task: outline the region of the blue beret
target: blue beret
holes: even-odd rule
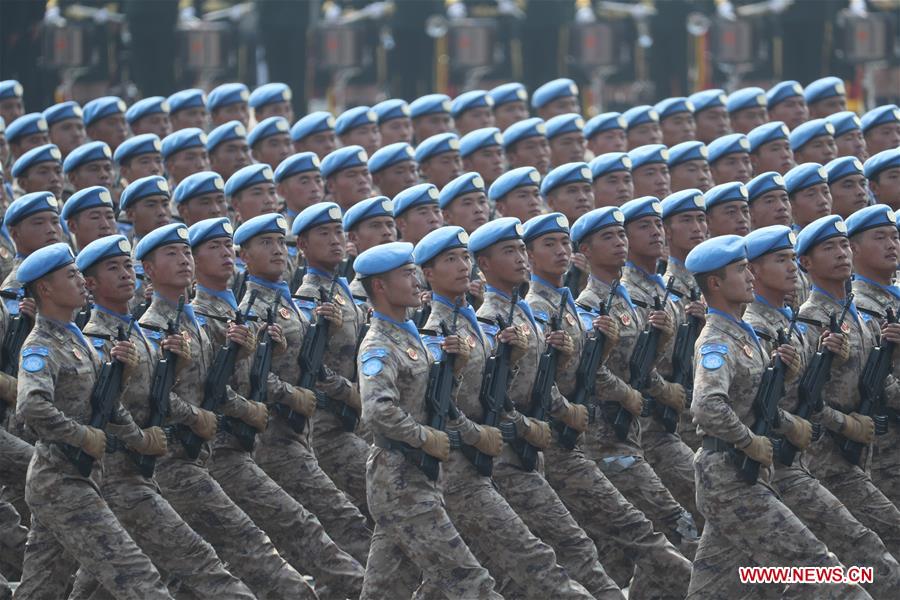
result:
[[[204,92],[199,89],[185,89],[177,92],[168,97],[168,101],[170,110],[170,114],[190,108],[201,107],[206,107],[206,97]]]
[[[422,183],[407,188],[396,195],[393,200],[393,215],[396,219],[405,212],[410,209],[417,206],[433,204],[438,206],[439,191],[433,184],[427,183]]]
[[[726,104],[726,108],[729,113],[733,113],[740,110],[763,107],[767,107],[767,99],[765,91],[761,88],[757,87],[747,87],[732,92],[728,97]]]
[[[305,231],[317,226],[329,223],[342,223],[342,213],[340,208],[335,202],[319,202],[308,207],[301,211],[294,220],[292,226],[291,231],[294,236],[298,236]]]
[[[280,183],[285,179],[299,173],[311,171],[319,171],[321,163],[317,155],[313,152],[300,152],[287,157],[279,164],[274,173],[274,179],[275,183]]]
[[[784,177],[785,183],[785,187],[789,195],[812,186],[823,183],[828,183],[827,172],[823,166],[817,163],[810,162],[801,164],[794,167],[787,172]]]
[[[441,189],[439,197],[439,204],[442,209],[447,207],[452,201],[458,197],[469,193],[478,192],[485,193],[484,181],[480,174],[476,172],[468,172],[455,178],[449,182]]]
[[[47,162],[53,162],[60,164],[61,154],[57,146],[53,144],[46,144],[31,149],[26,152],[16,160],[12,167],[11,174],[14,177],[23,176],[28,169],[37,164]]]
[[[492,127],[488,127],[474,130],[463,136],[460,140],[460,153],[461,157],[466,157],[483,148],[494,146],[502,146],[503,142],[503,138],[498,128]]]
[[[101,141],[92,141],[81,145],[71,151],[65,159],[63,165],[63,171],[67,174],[88,163],[101,160],[108,160],[112,163],[112,152],[107,144]]]
[[[739,133],[732,133],[717,138],[708,145],[708,160],[711,164],[729,154],[736,153],[749,153],[751,146],[750,142],[746,135]]]
[[[659,115],[653,107],[649,105],[640,105],[627,109],[622,115],[626,122],[626,129],[630,129],[646,123],[658,123],[660,119]]]
[[[497,243],[510,240],[521,239],[524,234],[524,228],[519,219],[512,217],[499,217],[480,226],[470,235],[469,242],[469,249],[474,255]]]
[[[748,260],[753,261],[767,254],[787,249],[793,249],[797,237],[790,227],[782,225],[771,225],[751,231],[745,238]]]
[[[397,142],[385,146],[373,153],[368,162],[368,166],[370,173],[376,173],[398,163],[415,160],[415,151],[411,145],[405,142]]]
[[[525,102],[528,98],[528,94],[525,88],[521,83],[515,82],[510,82],[498,86],[490,90],[489,94],[494,102],[494,106],[498,106],[502,104],[520,101]]]
[[[77,102],[71,101],[68,101],[56,104],[44,110],[42,114],[49,127],[51,125],[64,120],[73,118],[82,119],[83,111]]]
[[[281,102],[290,102],[292,98],[292,93],[290,88],[284,83],[272,82],[274,83],[268,83],[256,88],[249,96],[248,101],[250,107],[257,109],[266,105]]]
[[[798,256],[806,254],[816,245],[829,239],[836,237],[847,237],[847,225],[839,215],[828,215],[815,220],[806,226],[799,232],[795,246],[795,250]]]
[[[630,172],[633,164],[632,160],[627,152],[611,152],[599,155],[590,161],[589,166],[592,172],[592,178],[595,180],[609,173],[619,171],[626,171]]]
[[[631,169],[633,171],[645,165],[656,163],[662,163],[667,164],[669,156],[668,150],[664,144],[650,144],[635,148],[627,153],[632,163]]]
[[[861,119],[861,128],[864,133],[876,126],[884,124],[900,122],[900,108],[893,104],[879,106],[865,113]]]
[[[430,94],[418,98],[409,104],[410,110],[410,115],[413,119],[426,115],[440,113],[450,113],[452,106],[449,96],[442,94]]]
[[[878,176],[881,171],[892,168],[900,167],[900,148],[894,148],[881,151],[866,160],[864,164],[864,170],[866,178],[871,180]]]
[[[209,240],[226,237],[232,239],[235,230],[227,217],[215,217],[202,220],[189,227],[188,236],[189,245],[193,248]]]
[[[884,226],[889,226],[896,227],[896,218],[892,209],[888,206],[884,204],[874,204],[858,210],[852,214],[846,219],[845,223],[847,230],[847,236],[849,237],[867,230]]]
[[[150,133],[146,133],[128,138],[121,143],[116,149],[114,153],[114,159],[117,165],[122,165],[127,159],[144,154],[157,153],[161,154],[162,144],[157,135]]]
[[[343,217],[342,225],[344,230],[349,232],[351,229],[364,220],[372,218],[385,216],[393,218],[393,201],[384,196],[377,196],[363,200],[355,204],[346,211]]]
[[[391,242],[370,248],[363,252],[354,260],[353,268],[359,279],[388,272],[400,267],[414,262],[413,253],[413,244],[406,242]]]
[[[113,202],[110,192],[104,186],[91,186],[75,192],[63,205],[60,216],[63,221],[75,216],[78,213],[92,208],[105,206],[111,209],[114,208]]]
[[[590,139],[596,135],[602,132],[615,129],[620,129],[625,130],[627,127],[627,123],[621,113],[615,112],[608,112],[596,115],[587,121],[584,126],[583,133],[586,139]]]
[[[459,116],[466,111],[472,109],[482,107],[492,108],[494,105],[494,99],[484,90],[472,90],[458,95],[452,102],[451,107],[451,113],[454,118]]]
[[[83,111],[83,119],[86,127],[100,119],[117,114],[124,114],[126,111],[126,104],[122,99],[116,96],[106,96],[92,100],[85,104]]]
[[[75,262],[75,257],[69,245],[61,242],[38,249],[23,260],[18,269],[16,279],[24,285],[29,284],[57,270]]]
[[[421,266],[447,250],[462,248],[466,248],[469,237],[463,228],[458,226],[444,226],[430,232],[423,237],[415,247],[413,253],[413,257],[416,264]]]
[[[223,178],[218,173],[210,171],[205,171],[192,174],[182,180],[176,187],[173,193],[173,200],[177,206],[195,197],[211,194],[224,192],[225,184]]]
[[[550,139],[563,134],[574,132],[582,133],[584,126],[584,121],[580,114],[574,113],[569,113],[555,116],[546,121],[546,136]]]
[[[287,234],[287,221],[280,213],[271,213],[257,216],[252,218],[240,225],[234,233],[234,243],[240,245],[256,236],[269,233]]]
[[[710,108],[726,106],[727,97],[723,90],[719,89],[708,89],[692,94],[688,98],[694,106],[696,113]]]
[[[556,188],[569,183],[592,183],[593,177],[590,167],[585,162],[574,162],[561,165],[551,170],[544,179],[541,185],[541,193],[545,196]]]
[[[769,171],[760,174],[749,181],[746,185],[748,192],[748,202],[751,202],[757,198],[773,190],[778,190],[787,191],[784,178],[778,173],[773,171]]]
[[[206,149],[208,153],[212,153],[215,148],[221,144],[228,141],[238,139],[247,140],[247,131],[241,121],[233,120],[216,127],[208,134],[206,144]]]
[[[833,184],[840,179],[852,175],[864,175],[864,168],[862,163],[854,156],[844,156],[832,160],[825,165],[825,168],[829,184]]]
[[[365,151],[361,146],[356,145],[352,145],[337,149],[325,156],[321,163],[320,170],[323,178],[327,178],[336,173],[345,169],[362,166],[367,166],[368,157]]]
[[[345,111],[338,116],[335,123],[335,131],[337,135],[342,135],[355,128],[363,126],[377,123],[377,114],[368,106],[356,106]]]
[[[508,193],[517,188],[529,186],[539,187],[541,179],[540,173],[533,167],[529,166],[515,168],[508,171],[499,176],[491,185],[489,189],[488,195],[491,200],[496,202],[504,197]]]
[[[749,152],[756,152],[763,145],[777,140],[786,139],[790,139],[790,131],[784,122],[780,121],[770,121],[754,128],[747,135],[750,145]]]
[[[687,97],[671,97],[657,103],[653,108],[656,112],[661,120],[679,113],[694,113],[694,106]]]
[[[23,87],[17,80],[5,80],[0,82],[0,100],[3,100],[11,98],[21,98],[23,95]]]
[[[199,147],[205,148],[207,140],[206,134],[200,128],[185,128],[174,132],[165,137],[162,141],[162,157],[165,160],[177,153],[190,148]]]
[[[692,140],[677,144],[669,149],[668,167],[672,168],[688,161],[699,160],[707,161],[708,157],[708,149],[704,143]]]
[[[335,119],[330,113],[323,111],[318,111],[309,114],[303,117],[296,122],[291,129],[291,137],[292,141],[297,142],[311,135],[322,132],[334,130],[335,124]]]
[[[833,136],[835,131],[835,127],[824,119],[812,119],[801,124],[791,131],[789,137],[792,150],[796,151],[800,149],[814,138],[824,136]]]
[[[662,219],[663,210],[661,202],[658,198],[651,196],[645,196],[628,201],[623,204],[620,208],[625,219],[625,224],[649,216],[654,216]]]
[[[729,202],[738,201],[748,202],[749,194],[747,188],[742,182],[729,182],[715,186],[706,192],[705,197],[705,207],[707,211],[717,205]]]
[[[14,226],[26,218],[41,212],[59,212],[59,203],[52,193],[44,191],[25,194],[18,198],[11,203],[7,209],[4,218],[4,224],[8,226]]]
[[[537,88],[532,95],[531,102],[533,108],[540,108],[559,98],[577,96],[579,92],[577,85],[571,79],[565,78],[559,78],[546,83]]]
[[[546,126],[544,120],[534,117],[519,121],[509,126],[503,133],[504,149],[508,149],[514,144],[519,141],[531,137],[546,137]]]
[[[814,81],[805,87],[804,94],[804,98],[808,104],[832,97],[846,94],[845,85],[841,79],[833,76],[829,76]]]
[[[126,121],[131,124],[144,117],[153,114],[169,114],[169,103],[164,97],[158,96],[152,96],[138,101],[128,108],[125,113]]]
[[[116,234],[102,237],[91,242],[80,251],[75,259],[76,265],[80,271],[84,272],[99,262],[111,258],[123,256],[131,256],[132,250],[132,246],[128,239],[123,235]]]
[[[234,173],[227,181],[225,185],[225,194],[230,197],[247,188],[259,184],[270,183],[274,183],[274,175],[269,165],[262,163],[257,163],[243,167]]]
[[[415,158],[420,164],[438,154],[454,151],[458,151],[460,146],[458,136],[453,133],[446,132],[434,135],[424,140],[417,146]]]
[[[48,132],[48,125],[46,120],[41,113],[28,113],[16,119],[6,127],[6,139],[11,143],[22,137],[24,137],[38,133]]]
[[[575,244],[579,244],[592,233],[611,226],[619,226],[624,227],[625,216],[618,207],[611,206],[607,206],[592,210],[579,217],[571,227],[571,237]]]
[[[853,111],[842,111],[837,113],[832,114],[825,118],[827,122],[833,125],[835,130],[834,135],[835,138],[855,130],[861,130],[861,120]]]
[[[696,274],[706,273],[718,270],[730,264],[747,258],[746,244],[743,237],[735,235],[722,235],[703,241],[690,251],[686,257],[685,266],[691,273]]]
[[[170,197],[170,192],[168,184],[165,178],[160,176],[152,175],[146,177],[140,178],[132,182],[125,188],[120,196],[119,203],[119,208],[123,211],[139,200],[148,197],[161,195],[166,197]]]
[[[523,239],[526,243],[530,242],[544,235],[552,233],[570,233],[569,223],[567,218],[560,211],[542,215],[531,218],[522,226],[524,230],[522,235]]]
[[[248,101],[249,97],[249,91],[245,84],[239,83],[225,83],[218,86],[211,91],[207,100],[207,108],[212,111],[224,106]]]
[[[703,193],[697,189],[684,189],[669,195],[661,202],[662,214],[662,218],[666,219],[681,213],[699,211],[705,212],[706,208]]]
[[[273,116],[265,119],[256,125],[247,137],[248,144],[252,147],[262,140],[276,135],[283,134],[289,137],[290,126],[288,120],[281,116]]]
[[[791,80],[786,80],[776,84],[766,92],[767,105],[769,110],[779,103],[793,97],[803,97],[804,89],[797,81]]]
[[[373,106],[372,109],[375,113],[379,124],[394,119],[410,117],[411,111],[407,102],[401,99],[392,98],[383,101]]]
[[[134,251],[134,255],[137,260],[143,260],[149,253],[158,248],[166,245],[177,244],[182,244],[189,245],[189,228],[183,223],[178,222],[162,226],[155,229],[140,239],[136,245]]]

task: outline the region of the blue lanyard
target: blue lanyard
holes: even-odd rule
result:
[[[569,307],[575,315],[578,315],[576,306],[570,290],[566,287],[557,287],[539,276],[532,274],[531,280],[541,284],[551,289],[553,289],[563,296],[567,297],[567,302]]]
[[[638,266],[631,261],[627,261],[626,266],[634,269],[641,273],[645,278],[653,282],[665,291],[665,281],[661,275],[655,273],[651,273]]]
[[[871,279],[856,273],[853,277],[854,279],[866,282],[893,296],[895,300],[900,300],[900,287],[893,285],[885,286]]]
[[[384,314],[377,311],[373,311],[372,317],[378,319],[388,322],[404,330],[418,342],[420,346],[424,348],[422,344],[420,335],[415,325],[410,319],[403,322],[398,321]]]
[[[829,298],[837,304],[843,307],[844,303],[839,300],[829,293],[821,288],[815,285],[813,285],[811,289],[824,295]],[[857,309],[854,302],[851,302],[848,309],[855,319],[857,324],[859,323],[859,318],[858,314]]]
[[[754,341],[763,356],[765,356],[758,336],[753,328],[749,324],[742,320],[737,319],[733,316],[720,310],[711,307],[706,311],[710,314],[715,314],[723,317],[733,322],[746,332]]]
[[[519,299],[517,305],[524,313],[528,319],[535,333],[540,333],[531,308],[529,304],[526,301]],[[486,285],[486,291],[496,294],[511,302],[511,297],[504,292],[490,285]]]
[[[756,300],[762,304],[776,310],[781,314],[789,321],[793,319],[793,311],[789,306],[778,307],[774,306],[763,297],[761,295],[755,294]]]
[[[218,298],[227,303],[234,311],[238,311],[238,305],[232,290],[228,289],[221,291],[211,289],[198,283],[197,288],[205,293]]]
[[[289,285],[283,281],[274,282],[257,277],[253,275],[248,275],[248,281],[272,290],[278,292],[285,301],[296,313],[297,309],[294,304]]]
[[[348,283],[345,277],[338,277],[337,282],[345,294],[348,299],[352,300],[353,296]],[[307,272],[330,280],[335,276],[315,267],[308,267]]]

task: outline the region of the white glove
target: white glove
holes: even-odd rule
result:
[[[189,7],[182,8],[179,12],[179,21],[185,23],[195,21],[197,20],[196,12],[193,6],[187,6]]]
[[[467,10],[465,4],[461,1],[451,4],[447,8],[447,15],[449,19],[454,20],[458,20],[466,18],[467,14]]]
[[[109,19],[109,11],[105,8],[100,8],[94,12],[93,17],[94,22],[98,24],[102,24],[106,23]]]
[[[503,15],[511,16],[519,19],[524,18],[524,14],[518,6],[515,0],[497,0],[498,12]]]
[[[324,20],[327,22],[334,22],[339,20],[342,11],[340,6],[333,2],[332,2],[325,5],[324,16]]]
[[[770,10],[775,13],[778,14],[782,13],[792,2],[792,0],[769,0]]]
[[[596,17],[591,7],[586,6],[578,9],[575,16],[575,22],[579,24],[590,24],[596,22]]]
[[[370,18],[374,19],[378,19],[385,15],[389,10],[391,2],[383,0],[379,1],[373,2],[364,7],[361,12]]]
[[[858,18],[864,18],[868,16],[867,6],[865,0],[850,0],[849,5],[849,12],[854,16]]]
[[[65,18],[62,17],[60,10],[58,6],[54,6],[46,9],[44,17],[44,23],[60,27],[64,26],[66,22]]]
[[[731,2],[726,0],[717,4],[717,12],[719,16],[723,19],[730,21],[736,21],[736,15],[733,6]]]

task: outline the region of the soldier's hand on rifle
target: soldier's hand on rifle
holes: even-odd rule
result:
[[[86,426],[85,434],[80,446],[85,452],[96,460],[102,459],[106,449],[106,435],[104,431],[90,426]]]
[[[643,396],[639,391],[629,387],[626,392],[626,397],[620,402],[626,410],[634,416],[640,416],[643,411]]]
[[[685,308],[686,315],[699,318],[704,321],[705,321],[707,307],[703,302],[699,301],[690,302]]]
[[[551,332],[546,336],[546,340],[549,345],[557,349],[560,354],[560,364],[564,366],[568,364],[574,357],[575,353],[575,347],[574,342],[569,334],[564,331],[560,330]]]
[[[110,355],[124,365],[122,377],[123,382],[127,382],[139,364],[139,359],[136,347],[130,340],[117,341],[110,351]]]
[[[508,343],[511,347],[510,358],[510,365],[513,366],[524,356],[528,348],[527,339],[522,331],[517,326],[510,326],[499,333],[498,338],[500,342]]]
[[[682,385],[674,382],[664,381],[662,391],[657,395],[657,399],[662,403],[680,413],[684,410],[686,401],[686,391]]]
[[[190,429],[197,435],[205,440],[210,440],[215,436],[218,424],[217,419],[214,413],[198,407],[194,407],[195,413],[195,418],[193,423],[189,425]]]
[[[474,302],[476,308],[483,303],[484,293],[484,282],[480,279],[475,279],[470,281],[467,289],[468,293],[472,295]]]
[[[293,411],[310,418],[315,413],[316,407],[316,397],[314,392],[305,388],[295,387],[285,402]]]
[[[4,401],[10,408],[14,409],[17,401],[17,379],[14,377],[5,373],[0,372],[0,400]]]
[[[501,454],[503,446],[502,434],[498,428],[485,425],[478,425],[479,440],[473,446],[484,454],[495,457]]]
[[[152,282],[148,279],[144,279],[144,283],[142,287],[144,299],[149,302],[152,301],[153,293],[153,287]]]
[[[245,325],[239,325],[233,322],[229,322],[226,332],[226,339],[234,342],[241,347],[238,357],[240,359],[249,357],[254,353],[256,346],[256,340],[249,328]]]
[[[336,304],[328,302],[330,303],[324,303],[315,308],[315,314],[328,320],[331,325],[334,329],[340,329],[343,322],[343,317],[342,312]]]
[[[420,449],[427,454],[441,461],[449,459],[450,445],[448,434],[444,432],[428,426],[424,426],[426,439]]]
[[[649,312],[648,320],[651,326],[661,331],[659,347],[660,351],[662,350],[666,343],[674,334],[674,325],[671,318],[665,310],[653,311]]]
[[[850,347],[848,337],[841,333],[836,333],[826,330],[821,339],[821,344],[834,354],[838,365],[842,364],[849,359],[850,351]]]
[[[739,449],[750,458],[764,466],[771,466],[773,462],[773,448],[771,440],[767,437],[750,433],[750,443]]]
[[[242,419],[244,422],[260,432],[265,431],[268,420],[268,409],[264,403],[252,401],[248,401],[248,412]]]
[[[167,440],[164,432],[160,427],[154,426],[142,430],[143,438],[141,443],[133,448],[138,454],[153,456],[163,456],[167,451]]]
[[[21,298],[19,301],[19,312],[29,317],[32,321],[35,319],[36,311],[36,304],[33,298]]]
[[[793,424],[785,434],[786,439],[797,448],[802,450],[809,446],[812,440],[812,426],[810,422],[796,415],[792,415]]]
[[[469,360],[470,349],[468,344],[464,339],[457,335],[447,336],[443,341],[442,348],[444,352],[455,355],[454,369],[454,375],[459,376],[463,371]]]
[[[799,354],[795,348],[790,344],[784,344],[775,349],[773,355],[779,356],[787,369],[785,380],[789,382],[795,381],[800,376],[801,362]]]
[[[162,349],[171,351],[177,356],[176,367],[176,373],[180,373],[189,366],[192,361],[190,343],[181,333],[165,337],[160,344]]]
[[[589,423],[589,414],[586,406],[579,404],[570,404],[562,415],[558,418],[569,427],[579,432],[587,431]]]
[[[264,325],[260,333],[261,336],[265,331],[268,331],[271,339],[275,344],[273,351],[274,354],[280,354],[287,350],[287,343],[282,328],[277,324],[270,325]]]
[[[618,322],[609,315],[603,315],[597,317],[593,320],[592,325],[599,330],[605,336],[604,353],[602,360],[606,360],[614,347],[618,344],[620,336]]]
[[[875,433],[875,429],[874,422],[871,417],[858,414],[854,412],[844,416],[844,423],[838,433],[850,440],[864,444],[869,444],[874,441]]]
[[[361,399],[359,391],[358,383],[354,383],[350,388],[346,396],[343,400],[344,403],[358,412],[361,412]]]
[[[550,446],[551,434],[549,423],[542,421],[525,417],[525,421],[527,426],[522,436],[528,443],[540,449],[545,449]]]
[[[586,257],[583,253],[576,252],[572,254],[571,261],[572,265],[579,269],[583,273],[590,273],[590,267]]]
[[[881,331],[882,339],[896,344],[900,344],[900,323],[885,323],[882,327]],[[898,354],[896,351],[895,356]]]

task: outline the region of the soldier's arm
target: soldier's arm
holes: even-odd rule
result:
[[[832,431],[839,432],[842,430],[846,419],[844,415],[841,411],[829,406],[828,401],[828,391],[827,386],[823,392],[824,407],[820,412],[810,414],[810,421],[813,423],[818,423],[827,429]],[[803,336],[804,342],[802,346],[803,350],[801,354],[803,358],[804,371],[807,367],[818,348],[818,341],[824,329],[811,324],[806,324],[806,331]]]
[[[69,417],[55,406],[53,399],[53,393],[59,368],[52,356],[37,354],[28,355],[30,361],[27,369],[20,364],[18,379],[17,404],[16,416],[36,432],[39,438],[45,441],[62,442],[79,448],[87,430],[86,426]],[[35,348],[26,348],[23,353]]]
[[[751,433],[748,427],[742,423],[730,404],[729,392],[735,368],[733,347],[726,352],[708,352],[704,355],[705,345],[701,345],[695,357],[696,370],[694,380],[694,393],[692,411],[694,422],[701,427],[704,433],[721,439],[738,447],[743,447],[749,443]],[[727,344],[716,344],[721,349]]]
[[[143,434],[140,427],[136,424],[131,414],[122,404],[117,402],[116,408],[107,428],[108,432],[115,435],[131,447],[140,446],[143,441]]]
[[[407,443],[417,448],[423,445],[426,439],[425,427],[416,421],[400,404],[402,391],[398,388],[399,370],[398,359],[389,348],[369,346],[361,349],[359,370],[360,374],[360,391],[362,406],[362,417],[374,434],[379,434],[391,439]],[[406,398],[407,401],[423,403],[424,399]]]

